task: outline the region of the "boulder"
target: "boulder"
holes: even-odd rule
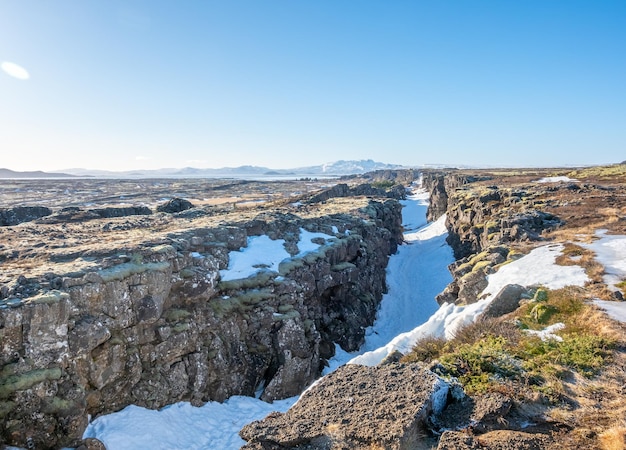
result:
[[[185,199],[181,198],[174,198],[156,207],[158,212],[172,213],[177,213],[193,208],[194,206],[192,203]]]
[[[346,365],[323,378],[306,392],[294,406],[285,413],[273,413],[264,419],[245,426],[239,435],[249,443],[243,448],[283,448],[288,449],[303,448],[316,449],[337,448],[352,449],[376,446],[387,449],[412,449],[422,438],[432,415],[441,411],[445,405],[449,388],[448,384],[431,372],[415,364],[391,363],[383,366],[369,367],[354,365]]]
[[[481,316],[482,318],[493,317],[491,318],[499,317],[514,311],[519,307],[519,304],[522,297],[528,290],[523,286],[516,284],[509,284],[502,288],[485,310]]]

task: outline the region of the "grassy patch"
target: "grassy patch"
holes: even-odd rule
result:
[[[371,186],[375,188],[382,189],[388,189],[392,187],[396,184],[394,181],[388,180],[380,180],[382,181],[378,181],[371,183]]]
[[[534,299],[521,306],[512,317],[482,319],[459,330],[451,340],[427,336],[416,343],[411,353],[404,357],[404,362],[419,361],[429,363],[441,376],[457,378],[469,394],[506,389],[516,393],[521,399],[531,397],[533,392],[540,393],[553,402],[557,402],[565,393],[562,381],[567,374],[573,372],[585,378],[592,377],[610,361],[617,339],[608,323],[593,306],[585,303],[582,288],[565,288],[557,290],[538,289]],[[541,339],[535,335],[528,334],[524,330],[544,330],[547,326],[561,322],[565,326],[557,332],[558,338]],[[594,324],[593,330],[589,326],[590,322]]]

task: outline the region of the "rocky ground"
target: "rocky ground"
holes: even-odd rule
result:
[[[250,395],[261,385],[268,400],[292,395],[317,376],[335,341],[347,350],[357,347],[384,291],[384,267],[400,238],[398,198],[417,173],[390,171],[342,180],[275,182],[149,180],[122,182],[94,180],[16,181],[3,185],[0,198],[0,334],[3,349],[0,371],[0,444],[47,448],[77,445],[87,412],[97,415],[133,403],[156,407],[186,398],[197,404],[239,393]],[[449,382],[452,369],[460,379],[472,372],[460,362],[450,363],[446,345],[436,341],[411,355],[395,355],[378,368],[345,367],[313,387],[289,413],[273,415],[241,430],[249,448],[268,449],[387,448],[410,449],[480,449],[623,448],[626,431],[626,330],[597,311],[587,310],[576,331],[611,337],[598,370],[588,373],[559,365],[549,387],[532,377],[483,379],[479,387]],[[592,241],[598,228],[626,235],[626,171],[623,165],[606,168],[478,171],[429,171],[423,179],[431,192],[430,218],[446,213],[449,236],[457,261],[450,267],[454,280],[437,300],[461,305],[476,302],[489,274],[537,246],[553,241],[566,244],[567,253],[559,263],[583,265],[591,281],[583,289],[545,295],[570,297],[585,303],[595,298],[621,302],[624,293],[604,284],[602,268],[580,244]],[[280,274],[256,276],[245,282],[220,282],[218,273],[228,265],[228,253],[246,245],[246,237],[262,235],[284,239],[291,255],[298,253],[296,236],[300,227],[334,236],[316,255],[281,268]],[[529,317],[527,297],[537,293],[512,285],[482,320],[483,328],[467,331],[455,350],[504,336],[517,340],[517,323]],[[546,183],[537,182],[543,177],[567,177]]]

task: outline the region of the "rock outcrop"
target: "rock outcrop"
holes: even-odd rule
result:
[[[537,208],[543,203],[535,199],[544,194],[550,187],[529,184],[524,188],[499,187],[476,182],[491,180],[488,176],[480,177],[436,172],[424,175],[424,183],[431,193],[431,202],[428,214],[432,220],[446,213],[446,225],[449,231],[447,242],[452,247],[456,261],[450,267],[454,280],[436,299],[440,304],[447,303],[467,304],[475,302],[487,284],[486,276],[496,270],[497,266],[518,255],[511,251],[512,244],[542,240],[545,232],[558,228],[564,222],[555,215]]]
[[[359,212],[334,214],[308,219],[292,215],[263,213],[252,220],[170,233],[130,248],[108,248],[99,256],[92,254],[79,270],[68,262],[68,271],[20,277],[0,287],[0,443],[25,447],[52,448],[78,445],[88,417],[115,411],[132,404],[155,408],[186,399],[198,406],[209,400],[221,401],[233,395],[252,395],[261,387],[263,399],[270,400],[296,395],[319,375],[327,359],[333,355],[336,342],[349,352],[361,345],[365,328],[373,322],[379,301],[386,290],[385,267],[401,238],[401,205],[395,200],[369,201]],[[219,271],[227,269],[231,253],[246,247],[250,237],[261,235],[285,241],[284,249],[293,255],[273,271],[259,265],[257,273],[247,278],[222,280]],[[298,247],[302,229],[327,235],[316,239],[317,249],[303,254]]]
[[[50,208],[42,206],[18,206],[20,207],[6,208],[0,208],[0,226],[11,226],[26,222],[32,221],[52,214],[52,210]]]
[[[239,435],[249,443],[242,449],[331,449],[383,448],[393,450],[413,449],[430,427],[432,417],[440,413],[446,403],[450,386],[433,373],[414,364],[393,363],[376,367],[367,367],[356,365],[347,365],[326,376],[304,393],[297,403],[285,413],[273,413],[264,420],[253,422],[242,429]]]

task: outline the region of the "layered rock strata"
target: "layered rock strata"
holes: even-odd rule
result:
[[[333,355],[336,342],[348,351],[357,349],[363,340],[364,328],[371,324],[385,288],[385,267],[401,238],[401,206],[396,200],[368,201],[359,211],[305,218],[289,214],[263,213],[252,220],[166,233],[135,245],[132,252],[113,241],[100,257],[92,252],[77,271],[67,262],[65,272],[47,272],[37,276],[21,276],[0,286],[0,443],[24,447],[53,448],[77,445],[89,417],[115,411],[132,404],[155,408],[186,399],[197,405],[210,400],[222,401],[233,395],[255,395],[269,401],[295,395],[319,376],[326,359]],[[228,268],[230,254],[248,246],[249,238],[262,235],[285,241],[284,248],[291,256],[274,271],[260,265],[256,274],[247,278],[222,281],[220,271]],[[323,233],[328,237],[316,238],[317,249],[303,254],[299,248],[301,231]]]

